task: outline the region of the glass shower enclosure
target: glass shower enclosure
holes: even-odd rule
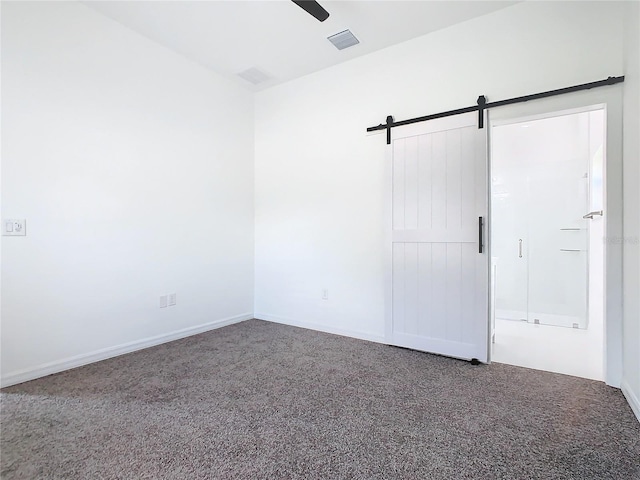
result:
[[[492,235],[492,255],[495,266],[495,316],[499,319],[586,329],[588,324],[590,222],[602,216],[604,129],[604,110],[594,110],[496,126],[493,130],[491,183]]]

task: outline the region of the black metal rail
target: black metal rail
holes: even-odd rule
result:
[[[387,144],[391,144],[391,128],[450,116],[479,111],[478,128],[484,128],[484,110],[507,105],[526,102],[528,101],[590,89],[598,87],[612,85],[624,82],[625,76],[619,76],[617,77],[608,77],[607,79],[548,91],[504,100],[486,103],[486,96],[479,96],[476,105],[472,106],[438,113],[400,121],[394,121],[392,116],[387,116],[386,123],[366,128],[368,132],[387,129]]]

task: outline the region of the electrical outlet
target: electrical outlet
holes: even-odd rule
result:
[[[160,296],[160,308],[166,308],[167,306],[167,295],[164,295]]]
[[[328,300],[329,298],[329,294],[328,289],[324,288],[326,289],[322,289],[322,299],[324,300]]]
[[[2,236],[26,236],[26,219],[2,219]]]
[[[173,306],[176,305],[176,293],[172,293],[168,295],[168,304],[169,306]]]

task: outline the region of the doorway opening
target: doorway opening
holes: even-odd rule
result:
[[[604,381],[604,303],[605,214],[606,112],[604,104],[591,107],[503,121],[491,125],[491,180],[490,184],[492,284],[492,361]]]

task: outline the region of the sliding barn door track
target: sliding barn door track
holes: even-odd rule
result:
[[[599,87],[612,85],[624,82],[625,76],[619,76],[617,77],[608,77],[607,79],[538,93],[504,100],[487,103],[487,98],[483,95],[479,96],[475,105],[468,107],[428,115],[400,121],[394,121],[393,116],[387,116],[385,123],[367,128],[367,132],[382,130],[387,130],[387,144],[391,144],[391,128],[432,120],[445,117],[478,111],[478,128],[484,128],[484,111],[488,109],[513,104],[565,94]]]

